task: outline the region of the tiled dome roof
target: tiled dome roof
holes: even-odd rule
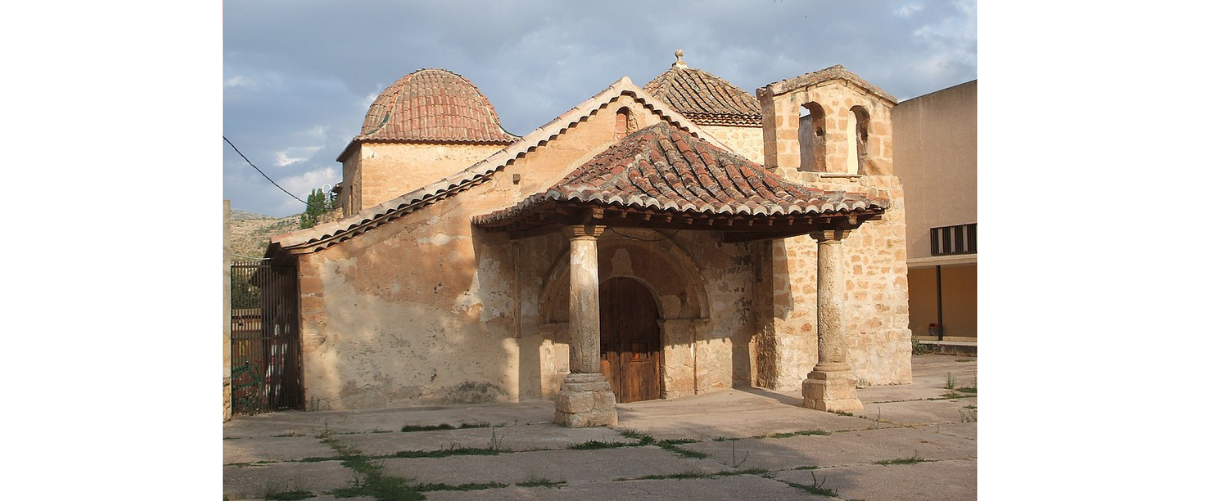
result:
[[[702,70],[689,68],[681,58],[681,51],[677,51],[678,61],[673,64],[669,70],[656,77],[643,87],[645,91],[664,102],[699,125],[736,125],[761,126],[760,104],[754,96],[719,77]]]
[[[403,77],[386,88],[371,105],[365,118],[361,133],[355,140],[366,140],[508,144],[519,138],[503,130],[494,108],[478,88],[462,76],[440,69],[421,69]]]

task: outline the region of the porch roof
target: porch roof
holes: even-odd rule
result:
[[[548,231],[567,224],[595,224],[680,229],[723,230],[730,241],[785,237],[818,230],[857,226],[866,220],[879,218],[889,206],[887,199],[837,191],[827,191],[793,183],[755,163],[709,143],[667,123],[661,122],[633,133],[583,165],[545,191],[529,197],[512,207],[472,218],[474,224],[486,231],[509,231],[515,238]]]

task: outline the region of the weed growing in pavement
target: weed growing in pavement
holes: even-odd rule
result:
[[[959,410],[960,418],[961,423],[973,422],[977,422],[977,409],[973,406],[968,406],[965,408]]]
[[[735,442],[732,442],[731,461],[730,463],[725,463],[729,466],[735,469],[739,469],[747,460],[749,455],[749,451],[741,451],[745,454],[741,457],[738,462],[737,456],[737,452],[735,450]]]
[[[947,376],[945,388],[948,389],[954,389],[957,383],[956,379],[951,372],[947,372]]]
[[[797,436],[818,435],[828,435],[831,433],[818,429],[813,429],[809,430],[804,430],[792,432],[780,433],[769,435],[768,438],[788,438]],[[766,438],[767,436],[763,436],[760,438]]]
[[[632,447],[637,446],[655,445],[665,450],[673,453],[682,457],[701,459],[708,457],[706,453],[681,448],[677,446],[679,445],[699,442],[693,439],[664,439],[659,441],[649,435],[631,430],[619,430],[619,433],[626,438],[637,440],[637,443],[631,443],[620,445]]]
[[[478,423],[463,423],[457,426],[445,423],[434,425],[406,425],[401,428],[401,432],[409,432],[430,431],[463,429],[486,428],[505,426],[505,423],[496,426],[486,422]]]
[[[631,479],[623,478],[616,478],[615,481],[641,480],[667,480],[671,479],[675,480],[696,479],[714,479],[724,477],[740,475],[765,475],[770,471],[762,468],[752,468],[750,469],[717,472],[715,473],[704,473],[691,469],[679,474],[657,475],[648,475]]]
[[[518,482],[514,485],[521,487],[528,487],[559,488],[567,484],[569,482],[563,480],[559,481],[553,481],[549,479],[541,477],[537,477],[534,475],[528,475],[524,481]]]
[[[486,483],[445,484],[443,483],[425,484],[418,484],[413,487],[413,490],[419,492],[446,491],[468,491],[483,490],[508,487],[509,484],[494,482]]]
[[[629,447],[635,445],[623,442],[612,442],[592,440],[585,442],[576,444],[568,447],[568,449],[575,450],[593,450],[614,448]]]
[[[878,461],[873,464],[885,465],[908,464],[915,464],[928,461],[914,453],[912,457]]]
[[[830,497],[838,497],[837,490],[824,488],[823,487],[826,477],[822,478],[818,482],[813,471],[812,474],[813,481],[811,486],[799,484],[791,482],[784,482],[788,485],[795,488],[800,489],[813,494]]]
[[[334,449],[338,454],[344,466],[352,470],[353,476],[349,486],[333,490],[331,494],[337,498],[369,496],[378,500],[401,501],[419,501],[425,498],[421,493],[410,486],[406,479],[385,475],[382,463],[361,455],[360,451],[353,448],[342,445],[332,438],[327,438],[322,441]]]
[[[287,485],[281,485],[275,482],[270,482],[264,486],[263,496],[264,500],[283,501],[296,501],[316,497],[313,493],[305,489],[304,485],[300,478],[295,478],[293,490],[287,489]]]
[[[502,442],[503,436],[497,436],[495,428],[491,428],[491,438],[488,449],[495,451],[505,451],[509,452],[509,450],[502,447]]]
[[[852,417],[854,415],[850,412],[844,411],[830,411],[836,414],[842,416],[848,417]]]

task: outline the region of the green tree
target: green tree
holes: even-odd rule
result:
[[[319,216],[333,210],[333,204],[330,198],[320,189],[313,189],[307,199],[307,207],[305,211],[300,217],[300,229],[313,228],[317,223]]]

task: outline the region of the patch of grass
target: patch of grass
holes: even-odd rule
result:
[[[873,464],[886,465],[909,464],[915,464],[929,461],[915,454],[911,457],[905,458],[900,458],[888,460],[877,461]]]
[[[249,467],[260,466],[260,465],[277,463],[277,461],[263,460],[251,462],[233,463],[229,463],[224,466],[232,466],[241,468],[245,467]]]
[[[960,387],[956,389],[956,391],[966,393],[973,394],[977,394],[977,387]]]
[[[845,411],[832,411],[833,413],[841,416],[852,417],[853,413]]]
[[[612,442],[593,440],[572,445],[567,449],[576,450],[592,450],[616,448],[629,447],[636,444],[632,444],[623,442]]]
[[[443,423],[445,424],[433,425],[406,425],[401,428],[401,432],[433,431],[438,430],[452,430],[456,428],[449,424]]]
[[[804,430],[792,432],[780,433],[773,434],[768,436],[770,438],[788,438],[797,436],[820,435],[828,435],[831,433],[817,429],[813,429],[811,430]]]
[[[483,490],[508,487],[509,484],[494,482],[486,483],[475,483],[455,484],[453,485],[441,483],[429,484],[418,484],[413,487],[414,490],[420,492],[445,491],[468,491]]]
[[[489,422],[480,422],[478,423],[463,423],[457,426],[446,423],[435,425],[406,425],[401,428],[401,432],[416,432],[427,431],[448,430],[463,429],[486,428],[494,427]]]
[[[967,362],[971,362],[975,360],[973,359],[957,359],[954,361],[960,363]]]
[[[801,466],[797,467],[791,469],[793,470],[816,470],[820,467],[816,466]]]
[[[739,438],[727,437],[716,437],[711,440],[718,442],[727,441],[734,441],[739,440]]]
[[[667,480],[671,479],[675,480],[694,479],[714,479],[724,477],[740,475],[764,475],[770,471],[762,468],[752,468],[748,469],[710,473],[705,473],[693,470],[675,474],[661,475],[648,475],[632,479],[620,478],[615,479],[616,481],[637,480]]]
[[[960,418],[961,423],[973,422],[977,422],[977,409],[973,405],[966,408],[959,410]]]
[[[491,456],[498,455],[501,451],[497,449],[479,448],[470,448],[460,447],[453,445],[451,448],[434,451],[399,451],[389,456],[396,458],[437,458],[453,456]]]
[[[323,442],[334,449],[338,453],[343,465],[353,471],[353,478],[350,486],[336,489],[331,492],[334,497],[339,498],[359,497],[368,496],[383,501],[422,501],[426,497],[410,486],[406,479],[386,475],[381,463],[364,456],[354,448],[342,445],[332,438],[327,437]]]
[[[293,431],[288,431],[290,432],[280,434],[272,435],[273,438],[289,437],[293,437],[298,435]]]
[[[378,428],[374,428],[370,433],[378,434],[381,433],[390,433],[393,431],[389,430],[386,430]]]
[[[309,491],[299,490],[294,490],[292,491],[288,491],[274,492],[270,494],[265,493],[264,500],[285,501],[297,501],[316,497],[316,495]]]
[[[681,448],[676,446],[684,444],[695,443],[699,441],[692,439],[664,439],[659,441],[649,435],[630,430],[619,430],[619,433],[626,438],[637,440],[637,443],[629,443],[616,446],[619,447],[634,447],[651,445],[655,445],[665,450],[673,453],[682,457],[698,459],[703,459],[708,457],[706,453]],[[587,445],[593,442],[597,443],[597,441],[586,442]],[[595,446],[599,448],[608,448],[597,445]]]
[[[518,482],[514,485],[521,487],[526,487],[559,488],[569,483],[565,481],[557,481],[555,482],[545,478],[536,478],[533,476],[529,476],[526,481]]]
[[[974,395],[963,394],[956,392],[948,392],[939,397],[925,399],[930,401],[935,400],[943,400],[965,398],[969,398]]]
[[[654,438],[646,434],[640,433],[633,430],[618,430],[621,436],[638,441],[637,445],[653,445],[657,442]]]
[[[698,442],[696,440],[686,439],[669,439],[656,442],[656,445],[662,449],[683,457],[697,459],[704,459],[708,457],[707,453],[677,447],[677,445],[692,443]]]

